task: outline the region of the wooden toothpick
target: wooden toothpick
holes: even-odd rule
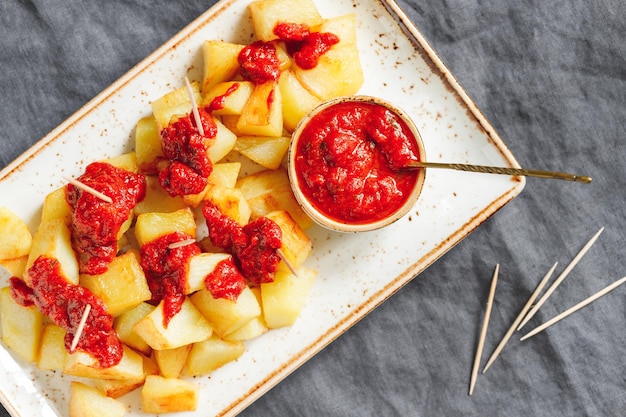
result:
[[[605,227],[602,227],[587,243],[572,260],[570,263],[549,288],[527,315],[518,327],[518,331],[534,316],[543,304],[556,289],[569,273],[575,266],[597,239],[603,231]]]
[[[92,308],[90,304],[87,304],[84,311],[71,344],[70,351],[72,353],[74,352],[81,336],[87,319],[91,309]]]
[[[522,320],[532,305],[532,304],[538,296],[547,282],[553,274],[558,264],[557,261],[539,283],[529,299],[516,318],[513,323],[488,360],[482,372],[485,373],[490,366],[492,365],[516,329],[516,328]]]
[[[527,339],[535,335],[580,309],[586,306],[592,302],[605,295],[619,286],[626,282],[626,277],[619,280],[599,291],[593,295],[582,301],[560,314],[551,319],[545,323],[539,326],[521,338],[522,341]]]
[[[191,238],[183,240],[182,241],[174,242],[168,245],[168,249],[175,249],[179,248],[193,244],[197,242],[195,239]]]
[[[287,258],[284,253],[281,249],[277,249],[277,254],[286,265],[290,271],[294,276],[298,277],[298,274],[296,270],[289,260]]]
[[[472,371],[470,382],[469,395],[472,395],[475,385],[481,357],[489,321],[497,282],[499,270],[499,264],[497,264],[493,275],[484,318],[477,348]]]
[[[73,178],[67,177],[63,177],[65,180],[74,186],[108,203],[112,203],[113,201],[111,198],[89,186]]]
[[[202,136],[204,136],[204,131],[198,108],[192,88],[188,78],[184,77],[185,86],[191,103],[192,108],[192,112],[196,123],[198,132]]]

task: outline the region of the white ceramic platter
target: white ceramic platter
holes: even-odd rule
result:
[[[319,271],[319,276],[298,321],[292,327],[272,331],[248,343],[246,354],[208,376],[194,379],[202,387],[198,412],[179,414],[187,416],[235,415],[346,330],[423,270],[519,193],[525,185],[523,178],[430,169],[421,197],[413,210],[397,223],[380,231],[356,235],[335,233],[313,227],[308,231],[315,247],[307,265]],[[216,39],[244,43],[251,42],[251,24],[246,0],[222,0],[104,91],[0,173],[0,203],[18,213],[34,231],[45,195],[65,183],[62,176],[79,176],[89,162],[131,150],[134,127],[138,119],[149,114],[151,101],[181,85],[184,75],[198,80],[202,64],[200,50],[203,40]],[[366,81],[360,92],[390,100],[412,116],[423,136],[428,160],[518,167],[515,159],[417,30],[392,0],[315,0],[324,18],[355,12],[358,20],[358,44]],[[0,346],[0,399],[13,416],[66,416],[68,408],[70,379],[56,373],[40,371]],[[142,416],[138,392],[120,399],[129,405],[129,416]],[[7,274],[2,270],[0,283],[6,286]]]

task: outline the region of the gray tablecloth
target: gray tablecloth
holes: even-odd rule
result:
[[[501,269],[482,362],[492,351],[549,267],[557,260],[563,268],[600,227],[606,226],[604,233],[530,323],[531,329],[626,274],[624,247],[626,240],[626,126],[626,3],[622,0],[429,1],[415,0],[400,3],[501,136],[522,166],[577,172],[594,177],[592,185],[529,178],[524,192],[389,300],[243,412],[247,416],[469,416],[620,416],[626,414],[626,285],[523,343],[516,334],[488,373],[479,375],[474,396],[468,396],[469,380],[493,269],[498,262]],[[4,166],[215,2],[211,1],[118,1],[2,0],[0,8],[0,166]]]

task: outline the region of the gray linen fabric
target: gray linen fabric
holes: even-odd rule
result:
[[[516,334],[491,369],[479,376],[473,397],[467,396],[469,378],[493,269],[500,262],[500,276],[483,357],[485,361],[549,267],[558,260],[562,269],[599,227],[606,226],[605,232],[526,328],[532,328],[626,274],[624,247],[626,240],[626,38],[626,3],[621,0],[519,0],[453,0],[431,1],[413,0],[400,3],[504,140],[522,166],[576,172],[594,177],[591,185],[528,178],[526,190],[413,281],[243,412],[243,416],[620,416],[626,414],[626,287],[620,288],[544,332],[522,343]],[[116,1],[2,0],[0,8],[0,167],[11,161],[211,5],[214,1]]]

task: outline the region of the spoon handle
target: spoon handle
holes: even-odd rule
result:
[[[560,172],[555,172],[551,171],[515,168],[486,166],[466,164],[427,162],[415,161],[408,164],[405,168],[436,168],[451,169],[463,171],[482,173],[501,174],[506,175],[535,177],[573,181],[585,183],[590,183],[593,179],[588,176],[582,176]]]

